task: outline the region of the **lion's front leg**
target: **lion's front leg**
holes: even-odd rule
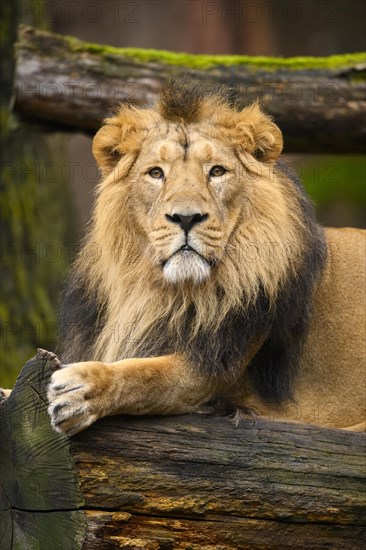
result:
[[[48,390],[48,397],[50,404],[48,409],[53,427],[58,431],[68,435],[72,435],[84,429],[101,417],[108,415],[121,414],[141,415],[146,414],[181,414],[193,411],[214,395],[214,388],[206,377],[193,370],[181,356],[172,355],[154,358],[131,359],[109,364],[98,362],[84,362],[67,365],[53,374]]]

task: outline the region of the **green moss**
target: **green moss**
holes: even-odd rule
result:
[[[366,52],[338,55],[334,55],[327,57],[294,57],[290,58],[255,56],[225,55],[200,55],[172,52],[163,50],[132,48],[118,48],[110,46],[84,42],[69,36],[52,34],[53,37],[65,42],[70,50],[75,53],[87,53],[109,57],[123,57],[139,62],[155,62],[168,65],[183,66],[193,69],[207,69],[220,66],[246,65],[256,69],[277,70],[275,69],[297,70],[320,69],[334,69],[366,63]],[[39,35],[50,35],[42,31],[34,31]]]
[[[208,69],[216,66],[250,65],[254,68],[277,69],[321,69],[326,68],[330,69],[342,66],[351,66],[357,63],[365,63],[365,54],[356,54],[336,55],[323,58],[309,57],[275,58],[260,56],[220,55],[222,56],[198,55],[170,52],[162,50],[145,50],[134,48],[116,48],[115,55],[131,58],[137,61],[144,62],[158,62],[170,65],[186,66],[193,69]],[[92,47],[86,51],[94,52]],[[103,55],[103,46],[100,52]]]

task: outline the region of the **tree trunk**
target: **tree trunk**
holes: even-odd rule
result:
[[[84,550],[121,548],[146,549],[214,549],[227,550],[240,549],[295,548],[314,549],[325,548],[360,549],[366,540],[366,494],[364,461],[365,439],[363,434],[296,424],[265,421],[243,422],[237,429],[224,418],[195,415],[165,418],[112,417],[104,419],[70,440],[52,430],[47,413],[46,388],[49,377],[59,363],[54,355],[40,350],[36,357],[25,366],[9,399],[1,405],[1,419],[4,444],[1,449],[2,523],[2,548]]]
[[[0,98],[1,116],[1,136],[2,142],[0,150],[1,260],[2,268],[1,279],[2,289],[0,301],[0,331],[3,350],[1,355],[0,386],[8,387],[13,385],[21,366],[39,344],[52,347],[56,337],[56,316],[55,309],[60,283],[69,262],[69,255],[65,243],[73,244],[71,197],[66,182],[66,163],[62,163],[62,152],[57,136],[48,136],[28,120],[20,124],[10,111],[11,98],[14,72],[13,45],[16,40],[18,23],[31,7],[30,2],[13,1],[2,4],[3,18],[0,35],[1,55],[0,64],[1,94]],[[42,0],[37,3],[42,12]]]
[[[36,30],[30,27],[21,27],[19,34],[15,83],[15,107],[18,112],[51,122],[54,130],[57,125],[80,131],[94,132],[100,127],[101,122],[121,100],[137,105],[151,105],[156,98],[163,84],[171,77],[192,79],[206,90],[219,89],[224,85],[233,88],[241,107],[260,97],[265,110],[273,116],[285,135],[285,152],[350,153],[363,153],[366,133],[365,55],[354,54],[324,58],[295,58],[291,59],[231,56],[200,56],[134,49],[121,49],[85,43],[73,38]]]

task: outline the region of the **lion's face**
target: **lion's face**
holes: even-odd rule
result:
[[[135,180],[135,189],[133,205],[137,220],[153,249],[156,263],[160,265],[166,280],[173,283],[189,280],[198,283],[210,276],[211,270],[221,261],[233,230],[237,223],[239,217],[244,216],[247,207],[246,196],[249,190],[243,183],[243,176],[238,169],[238,160],[230,144],[226,144],[208,124],[200,124],[192,128],[181,125],[163,123],[148,134],[143,143],[141,152],[130,175]]]
[[[234,246],[231,241],[238,226],[250,225],[255,201],[253,197],[255,179],[267,179],[271,164],[278,156],[282,147],[282,139],[279,129],[255,106],[238,113],[227,107],[211,105],[211,116],[202,116],[203,120],[187,124],[183,119],[178,122],[165,120],[158,111],[150,110],[123,110],[118,117],[109,120],[96,136],[94,144],[94,154],[107,177],[102,187],[102,192],[113,184],[114,193],[121,193],[123,189],[128,196],[129,206],[129,225],[136,227],[136,239],[140,244],[141,255],[148,255],[153,269],[160,269],[165,281],[173,284],[189,281],[197,284],[208,278]],[[255,157],[259,151],[262,162],[258,162]]]

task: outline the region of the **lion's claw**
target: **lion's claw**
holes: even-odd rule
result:
[[[96,421],[98,417],[95,399],[89,397],[93,389],[93,384],[89,381],[85,370],[79,365],[72,365],[61,368],[53,373],[48,390],[48,397],[49,403],[48,412],[51,418],[51,424],[56,431],[71,436],[86,428],[91,424]]]

